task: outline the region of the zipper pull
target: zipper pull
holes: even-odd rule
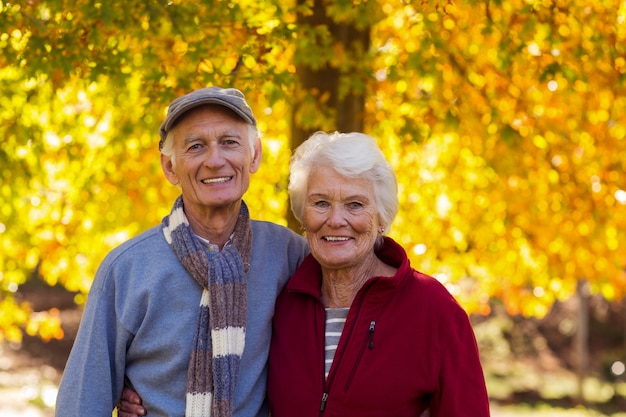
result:
[[[375,321],[371,321],[369,328],[369,349],[373,349],[374,345],[374,339],[373,341],[374,335]]]
[[[323,394],[320,406],[320,411],[324,411],[326,406],[326,402],[328,397],[328,394],[327,393],[323,393]]]

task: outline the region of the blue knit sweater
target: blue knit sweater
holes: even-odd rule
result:
[[[109,416],[120,396],[125,381],[139,393],[150,416],[184,416],[187,370],[202,289],[182,266],[166,242],[159,226],[149,230],[114,249],[101,264],[91,288],[78,333],[65,370],[57,398],[56,413],[57,417]],[[306,241],[288,229],[268,222],[252,221],[253,244],[251,267],[248,279],[248,300],[245,347],[235,394],[234,415],[239,417],[268,416],[266,394],[267,360],[271,335],[271,324],[276,296],[308,252]]]

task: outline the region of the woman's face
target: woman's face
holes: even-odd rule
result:
[[[303,224],[312,254],[324,269],[338,269],[349,268],[364,263],[371,257],[375,257],[374,248],[380,226],[380,222],[374,196],[373,185],[365,179],[350,179],[325,166],[318,166],[310,172],[304,207]]]

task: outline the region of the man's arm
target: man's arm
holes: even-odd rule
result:
[[[124,382],[125,357],[125,349],[130,334],[118,324],[115,308],[115,297],[111,295],[112,280],[106,277],[106,271],[97,274],[91,289],[76,338],[66,365],[58,393],[55,412],[57,417],[79,417],[87,415],[110,415],[121,393]]]

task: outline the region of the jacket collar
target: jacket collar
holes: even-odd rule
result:
[[[384,242],[380,249],[376,251],[376,255],[384,262],[399,269],[393,277],[373,277],[365,283],[364,287],[368,286],[375,280],[385,288],[392,289],[399,285],[403,277],[409,275],[411,268],[410,263],[405,251],[399,244],[389,237],[384,237]],[[302,263],[288,282],[286,288],[289,291],[302,292],[307,293],[318,298],[321,297],[321,283],[322,277],[321,266],[310,253]]]

